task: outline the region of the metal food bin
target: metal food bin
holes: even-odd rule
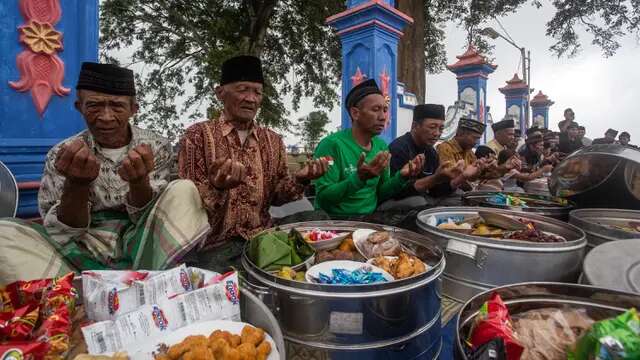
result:
[[[441,349],[441,300],[439,278],[445,267],[444,255],[436,243],[419,234],[397,228],[365,223],[342,221],[320,221],[291,224],[279,228],[285,231],[295,228],[300,231],[318,230],[353,231],[360,229],[371,229],[379,231],[388,231],[407,249],[427,264],[428,268],[425,273],[409,278],[385,283],[366,285],[331,285],[300,282],[282,279],[257,267],[250,259],[245,247],[242,262],[254,291],[261,293],[265,303],[269,305],[279,322],[286,340],[296,345],[327,353],[330,359],[351,359],[358,357],[365,359],[437,359]]]
[[[577,282],[580,272],[586,244],[585,234],[580,229],[558,220],[538,215],[491,208],[490,212],[530,221],[540,230],[563,236],[568,241],[563,243],[540,243],[515,240],[486,238],[440,229],[429,224],[429,217],[446,220],[448,218],[470,218],[478,216],[478,211],[487,211],[487,208],[475,207],[447,207],[424,210],[417,215],[417,223],[423,233],[431,238],[435,239],[446,254],[447,266],[443,275],[443,294],[459,302],[464,302],[477,294],[498,286],[531,281]]]
[[[589,249],[603,244],[608,242],[626,239],[640,238],[640,233],[625,230],[607,225],[626,223],[630,221],[640,222],[640,211],[616,209],[608,209],[598,208],[596,209],[585,209],[573,210],[570,214],[570,223],[581,229],[586,233]]]
[[[496,208],[540,215],[549,217],[564,221],[568,221],[570,211],[574,208],[574,204],[565,200],[566,205],[562,204],[563,200],[556,197],[526,193],[512,192],[486,191],[474,191],[465,193],[462,197],[464,205],[469,206],[476,206]],[[490,199],[499,194],[521,197],[526,197],[536,201],[539,201],[541,205],[535,204],[524,206],[503,205],[492,202]]]

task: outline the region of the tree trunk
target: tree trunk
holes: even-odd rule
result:
[[[269,26],[269,22],[278,0],[252,0],[250,6],[252,10],[250,25],[249,41],[248,48],[248,53],[256,56],[260,56],[264,47],[264,40]]]
[[[407,91],[414,93],[417,97],[419,103],[424,103],[426,87],[425,52],[424,38],[425,36],[425,7],[424,0],[398,0],[398,9],[413,18],[414,23],[407,26],[404,30],[404,36],[400,39],[399,50],[399,58],[398,81],[403,82]]]

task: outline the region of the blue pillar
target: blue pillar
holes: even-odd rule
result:
[[[529,90],[529,88],[527,84],[515,74],[513,78],[505,83],[508,85],[498,90],[505,95],[506,103],[506,116],[514,119],[517,128],[521,130],[523,134],[525,133],[527,128],[525,112],[528,106],[527,97]]]
[[[488,76],[496,70],[497,66],[492,64],[476,50],[474,46],[470,44],[467,51],[463,55],[457,56],[458,61],[446,67],[457,76],[458,86],[458,100],[470,104],[475,110],[475,119],[486,124],[488,119],[488,108],[486,105],[486,93]],[[485,132],[482,143],[487,143],[487,133]]]
[[[98,0],[2,0],[0,4],[0,91],[0,160],[6,164],[15,175],[20,189],[18,217],[38,217],[37,194],[46,153],[53,145],[85,128],[85,123],[74,107],[75,93],[74,87],[82,61],[96,61],[98,54]],[[49,34],[45,41],[37,35]]]
[[[385,141],[390,142],[397,136],[397,113],[398,109],[397,90],[397,51],[399,39],[403,34],[402,30],[407,24],[412,23],[413,19],[393,7],[394,0],[347,0],[347,10],[328,18],[326,22],[337,30],[341,40],[342,50],[342,128],[351,128],[351,120],[344,104],[344,100],[351,88],[366,79],[375,79],[383,92],[389,106],[389,124],[381,136]]]
[[[532,124],[540,127],[549,128],[549,110],[552,105],[554,105],[554,102],[550,100],[548,96],[539,91],[539,93],[530,101],[530,105],[532,109]]]

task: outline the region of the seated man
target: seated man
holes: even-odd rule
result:
[[[574,122],[570,122],[566,127],[566,133],[561,133],[560,140],[558,148],[558,152],[565,154],[570,154],[580,149],[584,146],[578,137],[579,133],[579,127],[578,123]]]
[[[215,88],[216,97],[224,104],[219,118],[197,123],[187,129],[180,143],[179,164],[179,174],[181,178],[192,180],[196,185],[204,203],[212,230],[206,242],[190,256],[202,266],[220,271],[232,266],[238,267],[245,241],[258,232],[273,225],[269,212],[270,206],[279,206],[302,198],[304,188],[312,180],[324,174],[328,166],[328,159],[311,161],[293,176],[289,174],[287,166],[287,155],[282,137],[269,129],[258,125],[255,119],[262,102],[264,78],[260,59],[252,56],[238,56],[226,60],[222,66],[220,85]]]
[[[592,140],[592,145],[605,144],[614,144],[616,139],[617,134],[618,136],[618,131],[610,128],[606,131],[604,138],[600,138]]]
[[[389,146],[391,157],[391,173],[394,174],[401,170],[404,166],[420,154],[424,154],[424,166],[421,172],[415,180],[411,181],[405,189],[380,206],[378,210],[384,210],[406,208],[406,209],[422,207],[435,204],[441,199],[451,194],[458,185],[455,181],[462,172],[462,161],[456,164],[448,163],[441,164],[434,146],[439,139],[444,129],[445,109],[443,105],[427,104],[421,104],[414,107],[412,127],[410,131],[393,141]]]
[[[384,130],[387,119],[387,104],[375,81],[371,79],[361,83],[353,88],[346,97],[345,104],[352,120],[352,127],[327,136],[318,145],[314,155],[315,158],[331,157],[334,162],[325,175],[315,182],[316,190],[315,208],[323,210],[333,217],[346,217],[373,214],[379,203],[388,199],[403,189],[407,184],[407,180],[418,175],[423,170],[424,155],[420,154],[406,164],[395,175],[391,176],[389,167],[390,157],[387,146],[383,140],[377,137]]]
[[[84,117],[88,129],[53,147],[47,155],[39,196],[39,204],[44,226],[17,219],[0,220],[0,284],[22,279],[45,278],[72,271],[102,269],[162,269],[176,265],[182,255],[196,245],[209,228],[196,187],[190,182],[180,181],[167,184],[173,156],[169,140],[129,124],[129,120],[138,109],[135,95],[133,71],[108,64],[83,63],[78,82],[76,108]]]
[[[496,155],[506,148],[511,145],[515,142],[515,124],[514,120],[510,119],[506,119],[496,123],[492,125],[492,129],[494,133],[494,139],[487,143],[487,146],[493,150]]]
[[[549,172],[554,168],[550,164],[550,160],[543,161],[544,145],[543,135],[536,133],[527,138],[525,146],[520,150],[519,155],[523,162],[522,169],[527,172],[533,172],[544,167],[544,174]]]

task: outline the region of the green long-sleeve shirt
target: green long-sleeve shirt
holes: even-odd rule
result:
[[[323,210],[330,215],[364,215],[373,213],[377,207],[378,203],[388,199],[404,188],[406,181],[401,177],[399,172],[392,177],[388,166],[382,175],[365,181],[361,180],[357,174],[357,167],[360,154],[364,152],[366,156],[365,162],[370,162],[379,152],[388,150],[387,144],[378,137],[373,137],[371,150],[367,151],[354,140],[351,129],[346,129],[339,132],[329,135],[320,142],[315,151],[314,158],[329,156],[333,158],[334,163],[323,176],[315,181],[316,195],[314,208]]]

